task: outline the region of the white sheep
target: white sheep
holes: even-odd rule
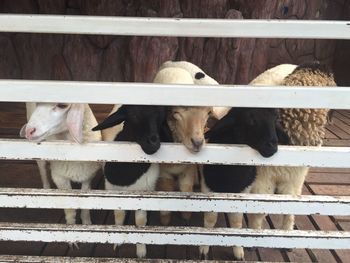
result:
[[[328,109],[280,109],[281,123],[282,127],[287,134],[291,145],[312,146],[321,146],[325,133],[325,126],[327,122]],[[280,65],[264,72],[250,83],[254,85],[275,85],[298,86],[336,86],[332,73],[327,72],[319,63],[312,63],[299,66],[284,64],[286,65]],[[257,168],[257,174],[256,179],[251,187],[251,193],[262,194],[285,194],[300,195],[304,181],[309,169],[306,167],[272,167],[265,166]],[[260,229],[265,215],[263,214],[251,214],[249,217],[249,228]],[[294,215],[283,215],[282,229],[288,230],[292,230],[294,226]]]
[[[37,163],[42,184],[44,189],[50,189],[50,183],[48,178],[49,176],[49,171],[48,162],[46,161],[42,161],[38,160]],[[30,117],[34,111],[36,107],[36,103],[31,102],[27,102],[26,105],[26,113],[27,121],[29,121]]]
[[[87,104],[39,103],[35,105],[29,105],[29,110],[27,112],[30,117],[28,123],[23,126],[20,132],[21,137],[25,137],[30,140],[36,141],[49,140],[65,140],[74,141],[80,143],[101,141],[101,132],[92,132],[91,128],[97,125],[95,117],[90,108]],[[96,162],[60,161],[50,161],[51,174],[52,178],[58,189],[71,189],[71,181],[81,183],[81,190],[87,190],[91,189],[91,181],[102,165]],[[76,224],[76,211],[73,209],[65,209],[65,216],[67,224]],[[83,224],[91,224],[91,220],[89,210],[81,210],[81,219]],[[43,164],[39,162],[38,165]]]

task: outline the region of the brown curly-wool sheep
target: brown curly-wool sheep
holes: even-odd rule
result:
[[[306,146],[321,146],[325,135],[325,126],[327,122],[328,109],[280,109],[281,124],[285,131],[289,137],[291,145]],[[251,189],[251,193],[268,194],[285,194],[300,195],[304,181],[309,169],[306,167],[257,167],[257,174],[256,179],[252,185]],[[285,77],[281,84],[287,86],[336,86],[333,75],[323,66],[316,62],[305,64],[297,67],[292,73]],[[259,214],[249,215],[249,227],[256,229],[260,229],[265,215]],[[288,230],[292,230],[294,225],[294,215],[283,215],[282,229]],[[274,83],[270,74],[265,79],[263,75],[265,72],[257,77],[264,80],[264,84]],[[282,65],[276,67],[277,71],[281,68],[284,66]],[[255,86],[260,84],[253,81]]]
[[[281,123],[290,138],[291,145],[310,146],[318,146],[322,145],[325,134],[325,124],[327,123],[328,109],[280,109]],[[328,71],[325,67],[317,63],[313,63],[311,64],[305,64],[298,67],[294,70],[294,72],[285,78],[282,84],[288,86],[336,86],[333,74]]]

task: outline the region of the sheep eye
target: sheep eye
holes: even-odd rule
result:
[[[64,109],[68,107],[68,104],[66,104],[60,103],[55,106],[61,109]]]

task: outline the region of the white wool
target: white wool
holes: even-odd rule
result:
[[[114,141],[115,137],[122,131],[124,125],[122,122],[121,124],[113,126],[113,127],[108,128],[101,131],[102,136],[102,140],[105,141]],[[108,116],[109,116],[117,111],[122,105],[121,104],[117,104],[115,105],[114,105],[112,110],[111,111]]]
[[[182,68],[172,67],[165,67],[157,72],[153,82],[155,83],[172,84],[194,84],[194,81],[191,74],[186,70]]]
[[[191,75],[193,79],[194,84],[199,85],[219,85],[219,83],[214,79],[207,74],[200,68],[194,64],[186,61],[167,61],[161,65],[160,70],[164,68],[173,67],[181,68],[189,72]],[[230,107],[213,107],[213,115],[216,119],[220,119],[227,114],[227,113],[230,109]],[[200,79],[196,79],[195,76],[198,72],[204,73],[205,77]]]
[[[248,84],[253,85],[260,86],[265,85],[269,85],[274,86],[281,85],[285,77],[292,73],[292,72],[296,69],[297,65],[289,64],[283,64],[276,66],[267,70],[259,75],[253,80]]]
[[[58,189],[71,189],[71,181],[82,183],[82,189],[85,190],[90,189],[90,185],[91,181],[101,167],[101,164],[96,162],[63,161],[50,161],[51,176]],[[83,142],[90,142],[101,141],[102,137],[100,132],[94,132],[90,130],[98,124],[89,106],[85,103],[84,107],[83,126],[82,125]],[[44,188],[49,188],[49,185],[45,168],[46,162],[38,161],[39,170],[42,180]],[[69,130],[55,135],[47,136],[46,140],[67,140],[74,141],[72,137],[69,133]],[[66,220],[68,224],[74,224],[76,221],[75,217],[76,213],[74,209],[66,209],[65,212]],[[28,122],[33,113],[35,114],[35,109],[36,105],[32,103],[26,103],[27,113]],[[90,224],[91,222],[90,215],[88,210],[82,210],[81,217],[84,224]]]
[[[194,64],[186,61],[168,61],[163,63],[160,67],[159,71],[163,70],[162,69],[171,67],[174,68],[180,68],[185,70],[189,73],[191,74],[194,84],[201,85],[219,85],[219,83],[208,75],[200,68]],[[198,72],[205,74],[205,77],[200,79],[196,79],[195,76]]]

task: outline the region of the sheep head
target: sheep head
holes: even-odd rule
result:
[[[41,141],[52,135],[57,135],[62,133],[66,133],[70,135],[67,139],[70,139],[80,143],[83,141],[83,129],[84,109],[84,104],[49,103],[38,103],[27,124],[23,126],[20,132],[20,137],[25,137],[30,140]]]

